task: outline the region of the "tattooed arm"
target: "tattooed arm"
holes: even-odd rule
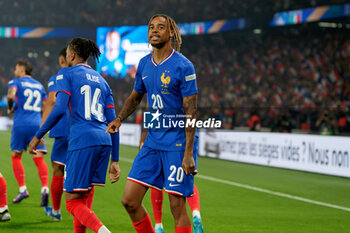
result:
[[[195,136],[196,128],[195,126],[193,127],[189,125],[189,126],[185,128],[186,142],[184,157],[182,165],[186,174],[190,174],[194,172],[195,170],[195,163],[193,157],[193,147]],[[186,120],[189,121],[196,120],[197,100],[197,94],[186,97],[182,99],[184,100],[183,101],[184,111],[186,116]]]
[[[117,132],[118,131],[120,126],[121,126],[121,122],[125,119],[136,110],[137,107],[140,103],[143,97],[144,93],[140,93],[134,90],[133,90],[131,94],[128,98],[121,111],[114,121],[112,121],[108,126],[106,132],[112,133],[112,134]]]
[[[8,106],[7,113],[10,114],[14,112],[13,104],[15,100],[16,92],[17,94],[17,89],[14,87],[10,87],[8,90],[7,98],[8,104]]]

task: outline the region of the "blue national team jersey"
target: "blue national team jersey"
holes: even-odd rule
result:
[[[198,93],[195,70],[192,63],[187,58],[173,50],[171,54],[168,57],[158,64],[155,63],[151,54],[149,54],[140,60],[135,79],[134,90],[140,93],[147,93],[147,97],[149,105],[150,112],[154,112],[158,110],[163,116],[181,115],[184,116],[183,102],[183,98]],[[185,149],[185,128],[171,127],[170,128],[156,129],[148,129],[148,134],[145,143],[148,147],[161,150],[170,151],[177,151]]]
[[[109,108],[114,108],[114,103],[111,90],[104,78],[89,66],[84,64],[79,64],[75,66],[61,69],[56,78],[57,92],[64,92],[70,96],[69,102],[70,112],[70,121],[71,125],[69,135],[69,142],[68,151],[99,145],[112,145],[110,134],[106,134],[107,125],[105,111]]]
[[[69,127],[68,122],[68,114],[64,115],[50,131],[49,137],[53,137],[51,138],[58,137],[64,137],[68,136],[69,132],[68,127]],[[48,85],[49,93],[52,92],[57,92],[56,87],[56,76],[58,75],[54,75],[50,77]]]
[[[12,79],[8,84],[8,88],[14,87],[17,89],[14,106],[15,107],[14,118],[14,123],[13,127],[22,126],[40,126],[41,120],[41,115],[42,101],[47,100],[47,95],[44,88],[42,84],[33,78],[29,76],[24,76],[24,77]]]

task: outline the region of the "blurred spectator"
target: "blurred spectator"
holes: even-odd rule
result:
[[[260,131],[261,127],[261,123],[260,118],[256,110],[255,110],[253,111],[252,111],[250,119],[248,123],[249,130],[252,131]]]
[[[318,127],[321,135],[333,135],[337,132],[335,130],[336,128],[336,121],[333,115],[327,110],[329,109],[324,109],[321,113],[316,123],[316,127]]]
[[[272,125],[271,132],[292,133],[292,127],[291,117],[288,112],[289,111],[283,111],[282,113],[278,115],[276,119],[274,124]]]

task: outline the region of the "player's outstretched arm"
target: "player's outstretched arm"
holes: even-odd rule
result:
[[[184,170],[186,174],[189,174],[194,173],[195,169],[195,163],[193,157],[193,147],[196,129],[195,125],[194,127],[193,127],[189,125],[189,126],[185,128],[186,143],[184,156],[182,165]],[[196,94],[183,98],[183,102],[184,110],[186,116],[186,120],[196,120],[197,102],[197,94]]]
[[[112,134],[118,132],[119,129],[121,125],[121,122],[125,119],[136,110],[137,107],[140,103],[143,97],[144,93],[140,93],[134,90],[133,90],[131,94],[128,98],[121,111],[117,117],[110,123],[109,124],[107,128],[106,133],[108,133],[108,132]]]

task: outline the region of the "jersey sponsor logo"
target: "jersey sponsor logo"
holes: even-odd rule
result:
[[[63,79],[63,75],[58,75],[56,78],[56,82],[58,80],[62,80]]]
[[[181,184],[176,184],[170,183],[169,186],[171,187],[175,187],[180,185]]]
[[[142,76],[142,80],[146,79],[148,76],[144,76],[143,78]]]
[[[38,89],[42,89],[42,88],[41,84],[37,84],[28,82],[21,82],[21,85],[24,87],[26,87]]]
[[[54,82],[52,81],[48,83],[48,87],[52,86],[53,84],[54,86]]]
[[[195,80],[196,78],[196,74],[192,74],[192,75],[185,76],[185,80],[188,81]]]

